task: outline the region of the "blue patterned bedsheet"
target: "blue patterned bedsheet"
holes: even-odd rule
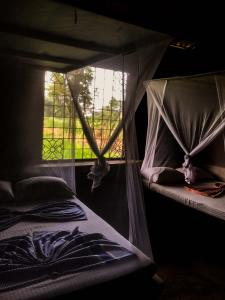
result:
[[[41,204],[34,208],[26,211],[15,210],[6,208],[0,208],[0,232],[10,227],[23,220],[47,221],[54,222],[59,222],[74,221],[87,220],[86,214],[80,206],[72,201],[68,200],[63,200],[59,201],[52,201],[47,203]]]
[[[0,292],[20,287],[29,285],[49,279],[53,279],[63,275],[88,270],[111,263],[136,257],[136,255],[114,242],[109,240],[99,233],[93,233],[89,234],[84,232],[80,232],[77,226],[72,232],[68,231],[52,231],[34,232],[30,234],[0,240]]]

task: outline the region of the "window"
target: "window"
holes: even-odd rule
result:
[[[44,112],[43,139],[42,156],[43,160],[59,160],[63,159],[68,160],[73,158],[78,159],[86,159],[90,160],[96,157],[90,148],[85,136],[79,119],[74,109],[72,100],[66,80],[65,74],[50,72],[45,72],[45,99]],[[99,148],[103,149],[109,138],[118,124],[122,117],[122,74],[121,72],[98,68],[87,67],[74,72],[78,72],[80,88],[80,95],[78,99],[86,119],[93,133]],[[124,154],[123,135],[122,131],[111,148],[105,156],[109,159],[118,159],[123,158]]]

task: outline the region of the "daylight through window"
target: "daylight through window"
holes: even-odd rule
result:
[[[42,160],[59,160],[63,159],[68,160],[73,158],[78,159],[93,159],[96,157],[89,145],[86,139],[79,119],[74,109],[73,104],[65,74],[57,73],[49,71],[45,73],[45,99],[44,114],[43,135]],[[78,100],[81,106],[86,119],[93,133],[99,148],[103,149],[109,138],[118,124],[122,117],[122,77],[121,72],[98,68],[87,67],[76,71],[79,77],[80,93]],[[111,148],[105,156],[109,159],[119,159],[124,157],[123,133],[121,132]]]

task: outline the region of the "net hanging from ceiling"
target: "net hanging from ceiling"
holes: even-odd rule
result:
[[[148,103],[148,128],[146,142],[145,156],[141,170],[143,176],[151,183],[153,179],[155,167],[160,167],[183,168],[184,176],[184,180],[188,183],[195,183],[195,163],[198,167],[197,155],[215,140],[218,135],[223,134],[225,127],[225,77],[224,73],[218,73],[216,74],[209,74],[187,77],[146,81],[145,86],[147,91]]]
[[[100,145],[96,137],[96,133],[90,121],[93,111],[88,111],[84,101],[88,97],[83,93],[80,75],[85,73],[85,68],[72,71],[66,74],[66,78],[68,86],[66,92],[70,94],[68,100],[64,106],[64,113],[66,110],[70,125],[69,140],[70,146],[68,150],[70,159],[65,159],[56,153],[52,153],[54,160],[45,160],[41,165],[41,170],[36,171],[46,175],[52,175],[59,176],[65,179],[74,192],[76,192],[75,167],[76,147],[76,133],[73,129],[78,118],[85,136],[90,148],[96,157],[88,175],[89,179],[93,180],[92,187],[93,192],[101,185],[102,190],[106,189],[105,194],[110,193],[111,198],[122,200],[124,212],[118,211],[112,212],[119,221],[127,230],[125,236],[137,247],[150,257],[152,255],[145,215],[142,186],[140,175],[140,167],[137,163],[138,155],[134,114],[145,92],[143,82],[152,78],[170,41],[170,37],[153,32],[145,43],[133,45],[133,50],[128,53],[125,53],[99,61],[89,66],[91,68],[99,68],[119,73],[120,79],[120,87],[117,86],[120,92],[120,100],[122,107],[122,112],[117,114],[116,125],[112,129],[106,138],[104,144]],[[126,163],[115,172],[111,174],[110,169],[110,165],[107,154],[113,145],[117,137],[122,135],[124,153],[122,158]],[[110,172],[112,184],[112,188],[104,187],[104,177]],[[27,170],[34,170],[34,162],[26,162]],[[53,144],[56,139],[52,139]]]
[[[67,78],[72,96],[75,109],[80,119],[86,137],[90,146],[97,158],[88,175],[89,179],[93,179],[92,190],[99,186],[104,176],[109,172],[110,168],[105,156],[119,134],[123,131],[126,165],[125,169],[126,189],[122,198],[124,199],[128,206],[129,224],[129,240],[146,254],[152,255],[148,235],[144,206],[141,180],[139,167],[136,162],[138,159],[138,153],[134,118],[135,112],[145,92],[143,84],[143,81],[152,77],[160,61],[169,42],[168,36],[155,39],[153,38],[141,48],[137,46],[136,50],[130,53],[124,54],[95,63],[94,67],[112,70],[121,73],[121,88],[120,86],[122,104],[123,108],[122,113],[122,118],[116,127],[108,138],[104,146],[100,149],[96,141],[94,132],[85,115],[85,105],[81,106],[79,99],[80,95],[79,77],[75,71],[68,73]],[[117,198],[116,191],[113,192]]]

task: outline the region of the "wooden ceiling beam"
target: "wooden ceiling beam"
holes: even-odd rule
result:
[[[109,47],[105,45],[96,43],[68,37],[65,36],[38,30],[26,27],[19,26],[17,25],[4,23],[0,22],[0,32],[16,35],[33,39],[35,39],[52,43],[83,49],[98,52],[105,53],[111,55],[116,55],[120,53],[120,49],[113,47]]]
[[[36,60],[46,61],[72,65],[78,68],[82,67],[84,65],[84,61],[76,60],[71,58],[59,57],[53,56],[46,54],[41,54],[28,52],[19,50],[11,49],[0,49],[0,54],[10,56],[14,56],[26,58]]]

